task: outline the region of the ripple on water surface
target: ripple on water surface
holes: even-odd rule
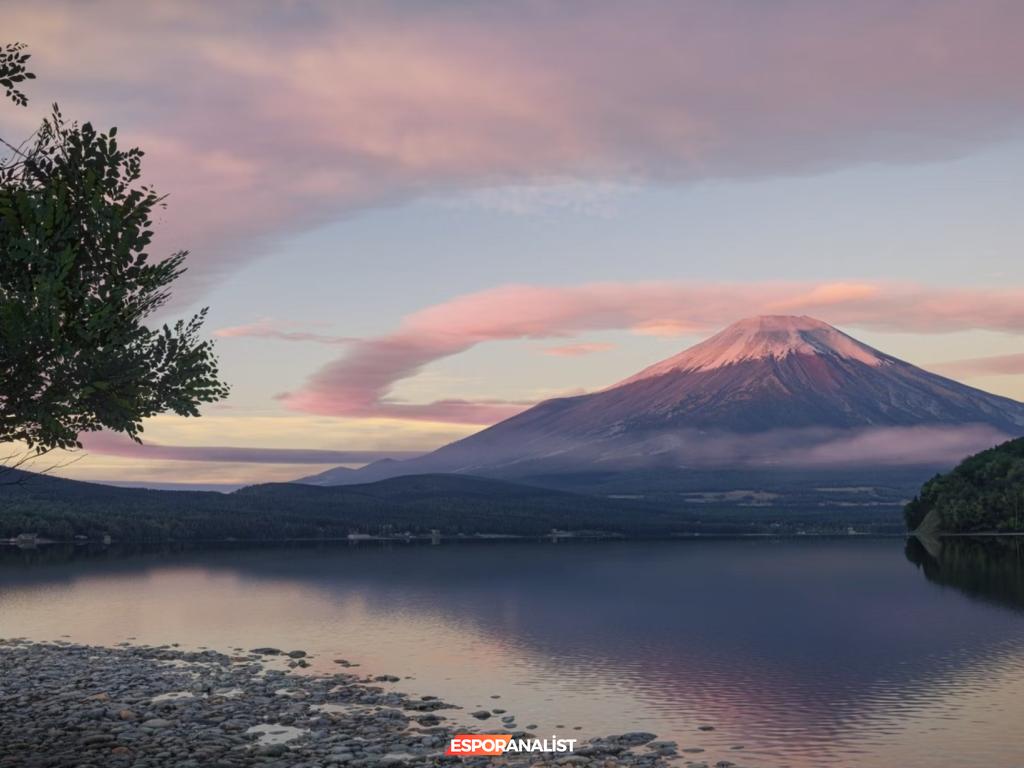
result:
[[[770,766],[844,765],[919,768],[950,764],[1012,766],[1023,753],[1024,601],[993,586],[1021,580],[1024,569],[999,551],[941,560],[905,547],[901,540],[632,542],[560,545],[526,543],[428,547],[299,547],[150,553],[33,562],[22,553],[0,554],[0,635],[53,639],[70,632],[76,641],[112,644],[134,635],[141,642],[224,648],[267,645],[310,652],[314,670],[337,671],[334,658],[361,663],[353,672],[399,677],[385,685],[418,694],[434,694],[472,709],[493,708],[492,696],[501,695],[500,707],[545,731],[594,735],[644,729],[675,740],[696,760]]]

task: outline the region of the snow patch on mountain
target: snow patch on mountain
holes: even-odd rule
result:
[[[822,321],[806,316],[769,315],[753,317],[736,322],[708,339],[676,355],[649,367],[614,386],[616,387],[674,372],[695,371],[706,371],[753,360],[782,359],[791,355],[822,355],[857,361],[872,366],[882,366],[891,360],[888,356],[860,342]]]

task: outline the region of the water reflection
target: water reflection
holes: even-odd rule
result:
[[[1024,610],[1024,537],[985,536],[975,537],[911,538],[907,540],[905,553],[908,560],[918,566],[929,581],[940,585],[954,587],[967,595],[1019,610]]]
[[[501,692],[504,708],[522,711],[543,726],[582,724],[595,733],[645,728],[709,750],[705,756],[757,765],[932,765],[936,759],[1000,765],[1024,749],[1016,724],[1024,711],[1016,694],[1024,683],[1024,617],[941,588],[951,573],[993,585],[1005,576],[977,576],[981,565],[951,553],[921,566],[929,580],[921,579],[901,556],[901,540],[841,540],[828,541],[724,541],[366,547],[331,546],[209,550],[17,552],[0,555],[0,633],[52,637],[68,632],[87,642],[116,642],[131,634],[150,642],[176,640],[195,645],[280,645],[361,660],[372,671],[415,676],[419,692],[439,693],[472,707]],[[711,734],[696,731],[705,722],[717,726]],[[730,748],[743,744],[742,762]]]

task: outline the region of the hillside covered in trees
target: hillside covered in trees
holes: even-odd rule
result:
[[[262,540],[340,538],[354,532],[373,535],[402,533],[425,534],[436,528],[446,534],[496,534],[543,535],[554,529],[579,531],[592,530],[629,534],[664,532],[681,528],[685,521],[639,503],[604,499],[467,476],[439,475],[410,476],[358,486],[324,488],[291,484],[267,484],[248,487],[230,494],[121,488],[34,475],[24,477],[24,482],[0,486],[0,538],[11,538],[27,531],[48,539],[69,541],[77,536],[97,539],[107,535],[122,541]]]
[[[942,533],[996,532],[1024,532],[1024,438],[1018,438],[967,458],[951,471],[933,478],[924,485],[919,494],[905,507],[905,518],[908,529]]]
[[[844,533],[854,524],[859,532],[895,532],[900,529],[892,507],[869,501],[866,506],[825,508],[810,498],[803,506],[752,507],[724,499],[693,500],[689,494],[618,497],[585,494],[464,475],[412,475],[358,485],[323,487],[287,483],[255,485],[228,494],[198,491],[166,491],[125,488],[22,473],[0,482],[0,541],[30,532],[54,541],[70,541],[80,536],[96,541],[107,535],[121,542],[210,541],[219,540],[260,541],[343,538],[351,533],[396,535],[406,532],[423,536],[435,528],[445,535],[491,534],[537,536],[556,530],[642,536],[685,534],[741,534]]]

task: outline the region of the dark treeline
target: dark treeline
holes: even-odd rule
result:
[[[940,532],[1024,532],[1024,438],[1018,438],[967,458],[952,471],[935,477],[926,483],[919,494],[905,507],[905,521],[910,530],[917,530],[930,514],[927,528]]]
[[[851,513],[795,512],[660,506],[636,500],[589,496],[469,476],[447,475],[405,476],[364,485],[321,487],[290,484],[255,485],[230,494],[121,488],[32,475],[25,482],[0,486],[0,538],[11,538],[26,532],[62,542],[83,536],[95,541],[107,535],[118,541],[168,541],[318,539],[341,538],[351,533],[427,535],[434,528],[447,535],[471,534],[546,535],[554,529],[577,532],[592,531],[636,536],[673,534],[818,533],[844,533],[851,520]],[[893,522],[888,512],[857,512],[862,531],[892,531]]]
[[[256,485],[230,494],[117,488],[34,476],[26,482],[0,488],[0,537],[11,537],[28,531],[55,540],[69,540],[79,535],[94,539],[108,535],[124,541],[146,541],[231,539],[338,538],[353,532],[372,534],[408,532],[425,535],[435,528],[446,534],[475,533],[542,535],[554,529],[597,530],[636,534],[670,530],[685,523],[663,512],[632,504],[476,478],[453,476],[412,476],[365,485],[327,488],[286,484]]]

